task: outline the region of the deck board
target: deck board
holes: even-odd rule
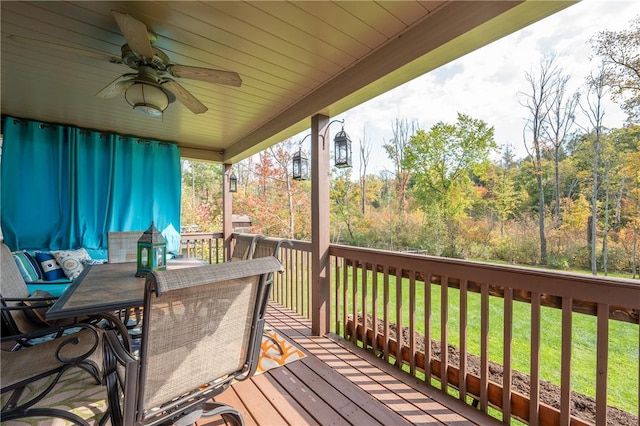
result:
[[[267,323],[303,351],[306,357],[235,384],[214,399],[228,403],[240,410],[247,425],[361,425],[444,424],[448,425],[501,424],[496,420],[491,418],[453,398],[443,394],[412,377],[399,371],[371,354],[336,336],[312,337],[310,321],[272,302],[267,311]],[[197,425],[208,425],[221,424],[217,419],[202,419]]]

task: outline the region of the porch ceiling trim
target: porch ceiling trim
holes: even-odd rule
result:
[[[460,2],[454,1],[430,14],[422,21],[315,90],[228,148],[223,154],[224,162],[233,164],[270,146],[309,128],[311,115],[322,114],[333,117],[420,76],[571,5],[577,1],[490,1]]]

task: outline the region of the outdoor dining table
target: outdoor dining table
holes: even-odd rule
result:
[[[54,320],[79,316],[92,315],[132,308],[143,307],[145,278],[139,278],[135,276],[136,270],[136,263],[107,263],[98,265],[87,265],[82,272],[70,286],[45,313],[45,320]],[[171,259],[167,264],[167,269],[174,269],[197,266],[207,264],[201,260],[190,258]]]

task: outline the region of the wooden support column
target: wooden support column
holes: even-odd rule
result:
[[[325,335],[330,329],[330,278],[329,251],[330,238],[329,227],[329,171],[330,136],[328,127],[329,117],[322,115],[314,115],[311,121],[311,188],[312,233],[311,237],[312,247],[312,276],[311,307],[312,335],[317,336]]]
[[[224,164],[222,190],[223,208],[222,229],[224,241],[224,259],[226,260],[230,257],[231,249],[230,245],[233,228],[232,227],[232,194],[229,190],[229,180],[232,170],[232,165],[228,164]]]

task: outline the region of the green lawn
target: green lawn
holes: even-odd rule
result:
[[[616,321],[609,321],[609,353],[608,404],[632,413],[638,413],[639,325]],[[596,360],[596,318],[588,315],[573,313],[572,378],[572,390],[595,398]],[[559,385],[560,381],[561,345],[561,309],[541,307],[541,379]],[[526,374],[530,373],[530,304],[514,301],[513,312],[513,368]],[[502,364],[503,350],[503,316],[504,302],[502,298],[490,297],[489,322],[489,356],[492,361]],[[480,355],[480,294],[468,292],[467,346],[470,353]],[[459,346],[459,317],[460,313],[459,294],[458,289],[448,289],[448,319],[449,343]],[[432,339],[440,339],[440,317],[441,289],[439,285],[433,285],[431,291],[432,304],[431,309]],[[416,331],[424,334],[424,284],[416,281]],[[402,324],[406,328],[409,324],[409,279],[402,279],[402,302],[403,309]],[[395,322],[396,290],[395,277],[390,277],[390,322]],[[383,303],[382,274],[378,276],[378,316],[382,316]],[[368,277],[368,313],[371,314],[372,288],[371,271]],[[357,310],[362,311],[361,275],[359,271],[358,280],[359,292]],[[352,310],[351,289],[348,302],[348,313]],[[348,278],[351,283],[351,269]]]

